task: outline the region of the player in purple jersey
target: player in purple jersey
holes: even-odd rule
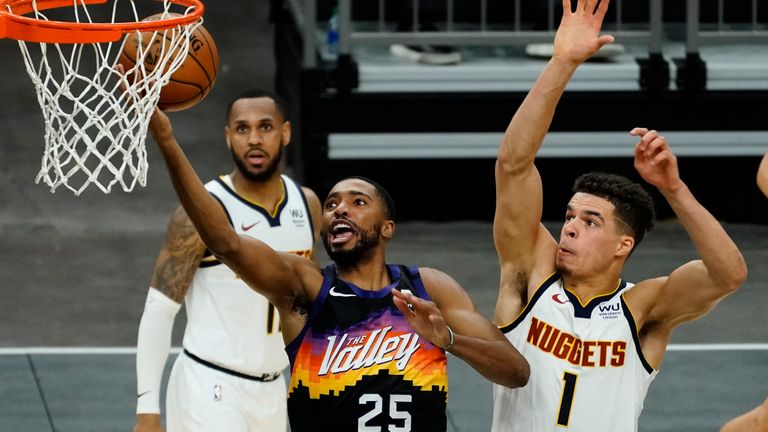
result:
[[[387,345],[372,361],[396,368],[409,349],[427,351],[434,347],[449,351],[462,359],[489,380],[507,387],[518,387],[526,384],[530,370],[527,362],[492,323],[476,311],[470,297],[455,280],[441,271],[429,268],[418,268],[418,276],[426,294],[401,290],[400,279],[386,263],[386,245],[395,233],[394,208],[388,194],[374,182],[359,178],[341,180],[331,190],[323,204],[321,237],[326,249],[336,265],[332,273],[325,272],[313,261],[295,255],[277,252],[259,240],[236,234],[220,205],[210,196],[174,138],[170,120],[157,109],[150,123],[150,130],[164,157],[170,176],[183,207],[209,250],[232,269],[252,288],[266,297],[278,309],[283,336],[287,344],[305,336],[322,301],[320,293],[334,293],[350,296],[358,293],[338,291],[339,285],[329,286],[329,278],[338,278],[348,287],[354,285],[362,293],[390,296],[398,314],[408,322],[396,339],[386,338]],[[362,393],[357,400],[345,402],[343,406],[368,405],[372,408],[350,422],[356,431],[371,421],[388,424],[390,430],[410,430],[408,417],[419,413],[420,405],[409,406],[405,399],[389,399],[387,407],[375,397],[389,394],[383,380],[378,379],[374,393]],[[324,430],[323,425],[338,416],[357,416],[358,412],[327,411],[312,423],[313,430]],[[410,363],[419,357],[415,353],[408,357],[408,365],[419,375],[425,373],[424,367]],[[308,389],[326,393],[319,383],[307,381]],[[332,334],[327,334],[323,338],[344,337],[345,329],[340,327]],[[289,416],[293,426],[301,412]],[[416,335],[423,343],[410,346]],[[361,379],[351,385],[363,385],[368,381]],[[420,377],[414,376],[410,381],[417,385]],[[339,359],[339,368],[347,368]],[[357,359],[366,364],[365,357]]]

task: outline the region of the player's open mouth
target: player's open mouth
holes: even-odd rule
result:
[[[349,222],[340,220],[338,221],[332,222],[331,226],[329,229],[330,236],[330,240],[332,245],[339,245],[343,244],[347,242],[353,238],[356,232],[355,227]]]

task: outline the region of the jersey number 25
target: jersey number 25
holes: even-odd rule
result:
[[[366,423],[383,412],[383,396],[379,394],[368,393],[361,396],[359,400],[359,405],[373,405],[372,409],[358,419],[358,432],[384,432],[380,426],[373,426]],[[400,420],[405,422],[401,426],[389,424],[387,428],[387,432],[411,432],[411,417],[409,411],[398,411],[398,403],[408,403],[412,401],[412,395],[389,394],[389,417],[393,420]]]

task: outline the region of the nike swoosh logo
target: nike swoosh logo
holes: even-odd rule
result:
[[[147,391],[137,395],[137,399],[140,398],[145,395],[151,392],[152,391]]]
[[[258,221],[250,225],[241,224],[241,227],[242,231],[247,231],[249,230],[260,223],[260,221]]]
[[[334,285],[330,290],[329,292],[331,296],[340,297],[355,297],[356,295],[354,294],[340,293],[334,290],[337,288]]]

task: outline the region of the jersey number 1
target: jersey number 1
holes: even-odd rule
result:
[[[564,372],[563,379],[564,384],[557,421],[557,425],[562,426],[568,426],[572,405],[578,375],[567,372]]]

